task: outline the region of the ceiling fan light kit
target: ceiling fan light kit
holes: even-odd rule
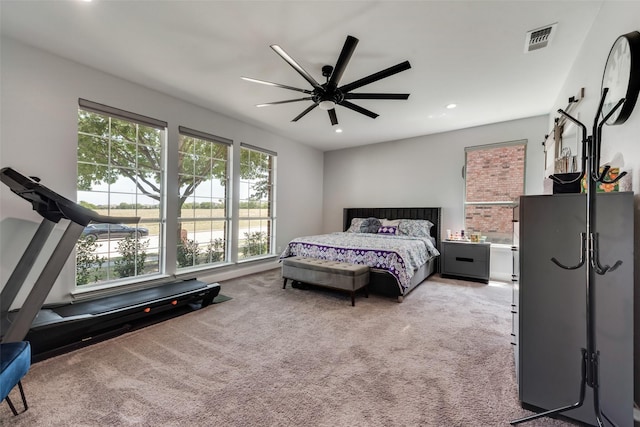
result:
[[[327,111],[332,109],[335,108],[336,104],[334,101],[328,100],[324,100],[319,102],[319,107],[323,110]]]
[[[290,56],[278,45],[269,46],[312,86],[312,90],[304,89],[247,77],[242,77],[245,81],[278,87],[311,95],[306,97],[260,104],[256,106],[261,107],[301,101],[311,101],[313,104],[291,121],[296,122],[317,107],[328,112],[329,117],[332,125],[337,125],[338,121],[335,109],[337,105],[347,108],[374,119],[379,115],[349,101],[355,99],[388,100],[407,100],[410,94],[406,93],[352,93],[351,91],[411,68],[408,60],[358,80],[342,86],[338,86],[358,42],[358,38],[348,35],[335,65],[336,66],[326,65],[322,67],[322,74],[326,79],[326,83],[320,84]]]

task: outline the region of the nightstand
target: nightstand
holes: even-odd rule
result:
[[[488,284],[490,272],[490,243],[474,243],[462,241],[442,241],[442,267],[441,274],[443,277],[450,276],[482,281]]]

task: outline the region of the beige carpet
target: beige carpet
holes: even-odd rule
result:
[[[14,426],[384,426],[508,426],[510,420],[529,414],[518,405],[510,332],[511,288],[507,285],[486,285],[436,278],[420,285],[400,304],[383,296],[357,297],[355,307],[351,307],[349,295],[317,290],[283,289],[278,269],[221,283],[222,293],[234,299],[82,349],[34,364],[23,382],[31,409],[13,418],[5,402],[0,406],[0,424]],[[561,426],[570,424],[548,418],[524,424],[528,426]],[[21,401],[14,389],[13,401]]]

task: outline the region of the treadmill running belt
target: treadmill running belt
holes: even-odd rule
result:
[[[176,297],[184,293],[197,292],[198,289],[206,290],[207,284],[196,280],[191,280],[182,282],[174,283],[114,296],[89,301],[72,304],[50,309],[62,317],[69,317],[78,315],[89,314],[95,315],[124,308],[148,303],[167,298]]]

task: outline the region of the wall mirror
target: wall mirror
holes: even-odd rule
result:
[[[581,148],[579,130],[577,126],[572,122],[567,120],[558,120],[554,128],[554,137],[555,143],[554,156],[554,173],[569,173],[577,171],[578,164]]]

